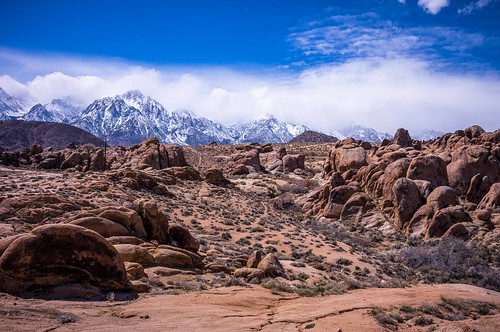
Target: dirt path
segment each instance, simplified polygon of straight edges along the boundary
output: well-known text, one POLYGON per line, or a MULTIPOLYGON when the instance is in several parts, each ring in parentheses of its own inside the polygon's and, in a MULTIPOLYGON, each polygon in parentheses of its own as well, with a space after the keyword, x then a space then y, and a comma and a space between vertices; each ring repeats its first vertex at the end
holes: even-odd
MULTIPOLYGON (((285 294, 273 294, 268 290, 258 287, 251 289, 238 287, 218 289, 180 295, 146 295, 132 302, 91 302, 27 300, 4 295, 0 303, 0 326, 3 331, 162 331, 336 331, 383 331, 372 316, 368 314, 369 309, 376 307, 386 308, 405 304, 415 306, 425 303, 440 303, 441 296, 494 303, 500 306, 500 293, 468 285, 422 285, 404 289, 371 289, 359 290, 343 295, 309 298, 301 298, 285 294), (74 320, 77 315, 78 321, 64 324, 61 322, 74 320)), ((484 316, 474 321, 449 323, 454 327, 467 326, 472 327, 479 331, 498 331, 500 327, 500 315, 484 316)), ((420 330, 416 327, 409 330, 420 330)))

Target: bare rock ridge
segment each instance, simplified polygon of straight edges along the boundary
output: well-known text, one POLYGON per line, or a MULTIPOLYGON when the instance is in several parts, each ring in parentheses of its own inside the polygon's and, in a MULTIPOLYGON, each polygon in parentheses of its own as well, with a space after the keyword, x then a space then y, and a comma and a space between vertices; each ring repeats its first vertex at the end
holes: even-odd
POLYGON ((290 140, 289 143, 323 143, 334 142, 338 140, 336 137, 324 134, 319 132, 308 130, 290 140))
POLYGON ((65 124, 59 123, 12 120, 0 120, 0 148, 11 151, 28 149, 33 145, 40 145, 46 147, 52 147, 57 150, 63 149, 70 144, 80 145, 87 144, 93 144, 97 146, 103 146, 104 142, 97 137, 81 129, 65 124))

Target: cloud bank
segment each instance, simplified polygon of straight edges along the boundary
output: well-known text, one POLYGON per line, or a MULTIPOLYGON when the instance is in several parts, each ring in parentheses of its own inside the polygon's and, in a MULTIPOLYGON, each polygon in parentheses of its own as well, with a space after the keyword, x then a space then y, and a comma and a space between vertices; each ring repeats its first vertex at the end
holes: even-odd
MULTIPOLYGON (((58 59, 53 64, 49 58, 36 58, 50 69, 56 67, 60 70, 41 74, 26 80, 16 79, 14 74, 0 76, 0 86, 13 95, 31 93, 39 102, 48 103, 51 99, 73 94, 88 103, 104 95, 120 94, 132 89, 138 89, 157 100, 170 110, 188 110, 200 115, 228 124, 251 120, 266 113, 271 113, 285 121, 304 124, 312 128, 327 132, 354 122, 392 133, 400 126, 415 132, 428 128, 449 132, 477 123, 488 130, 500 129, 500 76, 496 74, 456 74, 438 71, 427 61, 410 58, 377 58, 355 59, 337 64, 325 65, 295 73, 276 69, 273 73, 258 71, 253 72, 232 70, 222 68, 154 67, 140 66, 123 62, 113 62, 89 59, 58 59)), ((24 73, 27 66, 32 66, 32 56, 26 55, 16 62, 18 73, 24 73)), ((6 72, 5 63, 0 52, 0 72, 6 72)))

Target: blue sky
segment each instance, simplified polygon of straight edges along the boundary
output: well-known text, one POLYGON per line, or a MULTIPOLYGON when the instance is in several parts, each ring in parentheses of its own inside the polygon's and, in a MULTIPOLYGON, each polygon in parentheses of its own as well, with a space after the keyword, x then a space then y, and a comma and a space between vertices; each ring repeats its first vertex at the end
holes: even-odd
MULTIPOLYGON (((344 61, 350 57, 378 55, 391 51, 404 52, 414 56, 432 56, 455 63, 474 62, 500 70, 500 2, 491 0, 475 1, 452 1, 435 14, 430 13, 413 1, 384 0, 313 1, 209 1, 205 0, 163 1, 116 1, 102 0, 20 1, 4 0, 0 6, 2 14, 0 42, 2 46, 21 50, 51 52, 119 58, 153 64, 198 64, 279 66, 294 63, 315 64, 334 61, 344 61), (362 36, 376 38, 381 42, 389 42, 398 38, 418 37, 425 40, 403 49, 391 45, 391 49, 373 49, 365 53, 360 47, 354 47, 350 39, 362 36), (320 42, 330 42, 327 50, 317 47, 320 42), (309 35, 308 46, 296 40, 309 35), (483 3, 484 7, 478 8, 476 3, 483 3)), ((366 42, 365 47, 373 46, 366 42)))
POLYGON ((398 126, 412 126, 420 130, 437 114, 437 129, 448 130, 474 122, 497 129, 500 124, 486 119, 499 114, 500 38, 500 0, 440 0, 260 1, 153 1, 105 0, 25 1, 3 0, 0 5, 0 85, 13 94, 28 92, 43 103, 61 93, 78 95, 86 102, 103 94, 119 93, 122 89, 139 88, 172 109, 186 109, 225 122, 241 121, 269 112, 291 121, 302 122, 323 130, 353 121, 369 125, 382 114, 391 121, 374 121, 379 129, 389 131, 398 126), (314 122, 302 114, 313 111, 317 117, 334 116, 337 123, 314 122), (428 116, 418 121, 408 121, 408 116, 417 113, 428 116), (404 99, 395 95, 394 89, 402 86, 404 99), (470 90, 468 98, 459 95, 470 90), (472 111, 473 104, 482 108, 472 111), (450 113, 456 120, 449 123, 450 113))

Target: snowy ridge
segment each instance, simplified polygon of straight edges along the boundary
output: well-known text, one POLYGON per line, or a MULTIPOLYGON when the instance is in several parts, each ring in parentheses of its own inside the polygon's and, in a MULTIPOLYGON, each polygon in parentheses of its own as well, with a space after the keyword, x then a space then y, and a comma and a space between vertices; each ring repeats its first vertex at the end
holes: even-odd
POLYGON ((420 132, 414 135, 410 132, 411 137, 418 140, 426 141, 433 140, 444 135, 444 133, 443 132, 437 131, 430 129, 425 129, 420 132))
POLYGON ((34 102, 30 96, 22 97, 13 97, 0 87, 0 120, 8 120, 16 118, 26 113, 29 109, 30 103, 34 102))
POLYGON ((182 145, 202 145, 214 142, 221 144, 233 144, 251 142, 287 142, 308 128, 298 125, 293 125, 278 121, 274 116, 269 115, 250 123, 232 126, 227 126, 203 117, 197 116, 191 112, 183 110, 176 112, 166 110, 160 103, 138 91, 129 91, 121 95, 97 99, 82 112, 71 124, 86 130, 106 140, 111 144, 129 145, 138 143, 148 137, 154 136, 164 143, 170 143, 182 145))
MULTIPOLYGON (((121 95, 103 97, 94 101, 87 107, 75 97, 68 96, 56 99, 47 104, 36 103, 31 96, 13 97, 0 88, 0 120, 18 119, 35 121, 67 123, 85 130, 112 144, 130 145, 136 144, 149 137, 156 137, 163 143, 169 143, 181 145, 203 145, 213 142, 220 144, 237 144, 253 142, 262 143, 284 143, 289 141, 310 129, 303 125, 286 123, 279 120, 271 114, 264 115, 251 122, 227 126, 218 122, 199 116, 187 110, 171 111, 152 98, 144 95, 138 90, 128 91, 121 95), (30 101, 33 107, 27 107, 30 101)), ((358 124, 355 124, 329 133, 340 139, 347 137, 366 141, 379 142, 393 136, 358 124)), ((443 135, 442 133, 431 130, 426 130, 413 138, 427 140, 443 135)))
POLYGON ((354 124, 349 126, 345 127, 331 133, 332 135, 342 139, 346 137, 350 137, 354 139, 359 140, 370 142, 380 142, 386 139, 392 139, 394 136, 387 133, 379 132, 374 129, 370 128, 358 124, 354 124))
POLYGON ((58 99, 54 99, 49 103, 44 105, 40 104, 37 104, 30 109, 28 113, 24 114, 21 118, 22 120, 31 121, 56 122, 65 123, 71 123, 85 108, 84 104, 76 98, 71 96, 66 96, 58 99))
POLYGON ((234 125, 231 127, 237 135, 236 139, 237 143, 264 142, 269 142, 273 143, 280 142, 280 143, 287 142, 307 130, 309 129, 302 125, 294 125, 281 122, 272 115, 266 113, 266 116, 257 118, 255 121, 238 125, 234 125))

